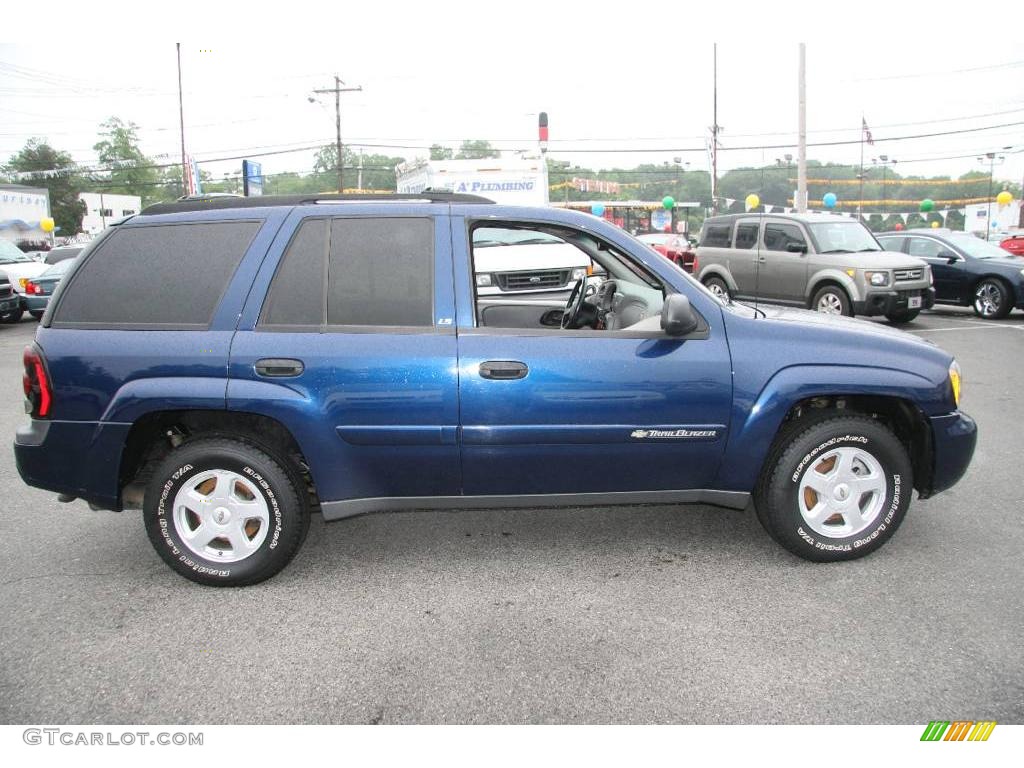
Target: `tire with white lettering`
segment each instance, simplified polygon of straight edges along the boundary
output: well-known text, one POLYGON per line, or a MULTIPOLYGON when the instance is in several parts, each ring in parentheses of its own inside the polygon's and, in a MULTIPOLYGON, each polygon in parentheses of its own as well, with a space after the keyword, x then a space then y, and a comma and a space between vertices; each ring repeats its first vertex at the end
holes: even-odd
POLYGON ((878 549, 895 533, 907 512, 913 489, 912 466, 904 446, 886 426, 870 418, 858 416, 836 416, 799 424, 787 434, 781 436, 766 463, 755 493, 755 506, 761 523, 773 538, 791 552, 807 560, 822 562, 856 559, 878 549))
POLYGON ((296 476, 285 469, 284 461, 249 443, 227 438, 201 438, 183 443, 159 463, 147 487, 144 504, 145 528, 154 547, 167 564, 186 579, 211 586, 246 586, 268 579, 287 565, 298 550, 309 527, 309 511, 296 476))

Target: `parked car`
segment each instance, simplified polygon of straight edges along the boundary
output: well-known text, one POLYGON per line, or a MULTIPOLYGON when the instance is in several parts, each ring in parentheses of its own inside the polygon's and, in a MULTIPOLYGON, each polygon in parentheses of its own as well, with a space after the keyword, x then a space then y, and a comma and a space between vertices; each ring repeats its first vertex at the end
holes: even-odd
POLYGON ((44 260, 46 264, 53 265, 65 260, 69 260, 78 256, 82 251, 84 246, 80 245, 74 245, 72 246, 59 246, 54 248, 47 252, 44 260))
POLYGON ((650 246, 659 253, 675 263, 687 272, 693 274, 698 265, 695 251, 686 236, 681 234, 661 233, 651 233, 636 236, 638 240, 650 246))
POLYGON ((578 249, 557 238, 538 231, 496 227, 479 227, 473 231, 473 247, 478 256, 475 263, 475 281, 479 295, 495 296, 528 293, 567 292, 592 269, 592 261, 578 249))
POLYGON ((21 299, 18 294, 14 292, 9 278, 4 272, 0 272, 0 322, 4 318, 16 312, 20 312, 21 299))
POLYGON ((1015 256, 1024 256, 1024 232, 1012 234, 1000 241, 999 246, 1006 251, 1015 256))
POLYGON ((70 269, 74 263, 74 258, 62 260, 48 268, 37 277, 29 279, 26 284, 23 305, 36 320, 41 319, 56 287, 70 269))
POLYGON ((587 214, 556 208, 499 206, 474 196, 432 193, 362 201, 341 196, 248 198, 159 204, 110 229, 83 251, 54 294, 33 343, 24 352, 28 420, 15 434, 17 469, 28 484, 105 509, 140 508, 150 540, 170 568, 193 581, 220 586, 252 584, 278 573, 299 549, 314 511, 330 520, 384 510, 699 502, 743 509, 753 500, 760 522, 783 547, 811 561, 860 558, 884 545, 903 521, 914 493, 924 498, 955 485, 972 459, 977 427, 960 409, 961 372, 953 357, 928 341, 879 325, 777 307, 759 310, 723 301, 619 228, 587 214), (565 296, 505 301, 506 312, 483 313, 495 300, 477 292, 475 261, 489 252, 473 242, 477 228, 540 232, 577 249, 606 272, 594 291, 586 275, 565 296))
POLYGON ((884 250, 864 225, 852 219, 826 214, 734 214, 705 219, 697 252, 700 281, 719 296, 773 302, 809 308, 826 314, 884 316, 893 324, 912 321, 922 310, 932 306, 934 298, 928 266, 921 260, 884 250))
POLYGON ((977 316, 987 319, 999 319, 1007 316, 1015 307, 1024 309, 1024 262, 1010 255, 994 243, 987 242, 967 233, 941 228, 924 228, 879 234, 878 238, 887 248, 900 251, 929 262, 933 271, 937 302, 972 307, 977 316))
POLYGON ((47 269, 47 264, 36 261, 27 253, 23 252, 14 245, 8 241, 0 240, 0 270, 8 276, 10 284, 13 290, 19 297, 19 307, 4 311, 0 309, 0 323, 14 323, 20 321, 24 313, 24 307, 22 303, 25 295, 25 285, 29 279, 37 276, 47 269))

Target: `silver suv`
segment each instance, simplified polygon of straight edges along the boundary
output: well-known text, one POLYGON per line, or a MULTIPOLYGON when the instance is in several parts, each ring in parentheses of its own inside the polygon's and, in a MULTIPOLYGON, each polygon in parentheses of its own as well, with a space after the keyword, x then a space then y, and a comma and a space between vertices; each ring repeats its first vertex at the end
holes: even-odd
POLYGON ((909 322, 924 308, 932 307, 935 295, 929 266, 922 260, 884 249, 865 226, 858 221, 834 214, 731 214, 705 219, 697 251, 698 278, 713 292, 724 298, 755 299, 810 308, 824 313, 848 315, 883 315, 893 323, 909 322))

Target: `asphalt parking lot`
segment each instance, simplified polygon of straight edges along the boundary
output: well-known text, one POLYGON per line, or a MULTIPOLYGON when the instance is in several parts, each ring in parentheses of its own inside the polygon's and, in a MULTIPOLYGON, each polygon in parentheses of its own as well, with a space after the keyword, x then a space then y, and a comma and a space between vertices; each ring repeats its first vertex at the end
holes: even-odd
MULTIPOLYGON (((0 454, 0 721, 7 723, 386 723, 425 722, 926 723, 937 718, 1024 722, 1024 491, 1021 484, 1024 414, 1024 312, 1000 322, 980 322, 966 309, 926 313, 908 327, 957 355, 965 375, 963 408, 979 422, 980 438, 973 465, 959 486, 932 499, 914 502, 904 526, 886 547, 864 560, 826 566, 797 560, 771 541, 752 513, 697 506, 383 514, 327 524, 315 518, 306 544, 292 565, 270 582, 238 591, 199 587, 173 574, 151 549, 139 513, 94 512, 20 483, 9 447, 0 454)), ((0 430, 9 442, 22 419, 20 350, 35 331, 34 321, 0 327, 0 430)))

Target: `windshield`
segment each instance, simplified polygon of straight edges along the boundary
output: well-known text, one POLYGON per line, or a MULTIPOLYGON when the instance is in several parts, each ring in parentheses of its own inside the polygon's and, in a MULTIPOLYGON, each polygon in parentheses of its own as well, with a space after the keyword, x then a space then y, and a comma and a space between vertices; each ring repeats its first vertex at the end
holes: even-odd
POLYGON ((523 230, 500 228, 477 227, 473 232, 473 247, 487 247, 532 244, 563 244, 563 241, 546 233, 535 230, 523 230))
POLYGON ((867 228, 860 223, 855 221, 845 222, 819 222, 807 224, 819 253, 850 253, 868 251, 878 251, 882 249, 867 228))
POLYGON ((993 243, 985 241, 973 235, 962 233, 952 233, 947 237, 950 241, 969 256, 978 259, 1005 258, 1009 254, 1000 247, 993 243))
POLYGON ((23 252, 14 245, 8 241, 0 240, 0 263, 29 262, 34 262, 31 256, 23 252))

